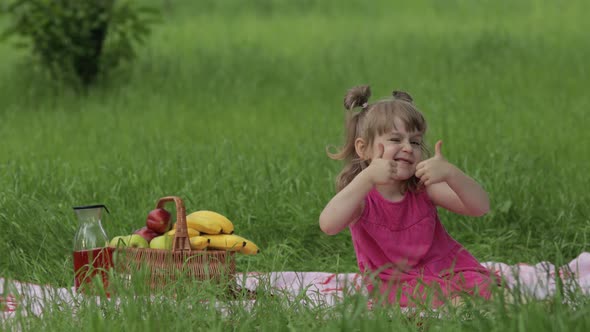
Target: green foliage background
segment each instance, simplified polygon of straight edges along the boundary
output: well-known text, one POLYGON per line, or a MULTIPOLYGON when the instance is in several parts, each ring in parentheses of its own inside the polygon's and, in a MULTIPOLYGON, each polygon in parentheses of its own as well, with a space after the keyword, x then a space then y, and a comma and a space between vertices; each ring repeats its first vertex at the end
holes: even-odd
POLYGON ((121 62, 129 62, 135 58, 135 50, 149 34, 151 25, 157 23, 158 11, 154 8, 142 6, 135 1, 120 0, 84 1, 4 0, 0 5, 0 14, 6 17, 4 29, 0 31, 0 42, 10 41, 15 47, 25 49, 30 55, 30 64, 37 66, 54 79, 70 84, 72 88, 86 88, 91 85, 100 77, 105 78, 115 70, 121 62))

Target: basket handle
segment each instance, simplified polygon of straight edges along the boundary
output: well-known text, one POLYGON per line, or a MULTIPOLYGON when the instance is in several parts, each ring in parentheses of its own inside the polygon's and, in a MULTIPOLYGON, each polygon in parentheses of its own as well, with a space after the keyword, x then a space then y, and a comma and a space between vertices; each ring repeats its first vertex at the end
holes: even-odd
POLYGON ((188 235, 186 220, 186 210, 183 202, 180 197, 174 196, 167 196, 159 199, 156 205, 156 208, 163 208, 167 202, 174 201, 176 207, 176 211, 177 221, 176 229, 173 241, 172 251, 191 251, 188 235))

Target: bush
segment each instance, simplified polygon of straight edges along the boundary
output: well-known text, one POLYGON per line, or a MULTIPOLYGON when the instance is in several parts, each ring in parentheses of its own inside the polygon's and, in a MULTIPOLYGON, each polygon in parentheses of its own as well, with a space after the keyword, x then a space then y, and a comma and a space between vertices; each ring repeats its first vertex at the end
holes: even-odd
POLYGON ((56 78, 75 81, 87 87, 95 82, 98 76, 117 67, 122 63, 130 61, 136 57, 135 47, 143 43, 151 31, 150 26, 158 20, 158 11, 152 8, 135 5, 131 0, 10 0, 3 10, 10 17, 9 25, 2 35, 2 40, 13 36, 20 37, 25 40, 16 44, 17 47, 26 47, 30 49, 34 58, 56 78))

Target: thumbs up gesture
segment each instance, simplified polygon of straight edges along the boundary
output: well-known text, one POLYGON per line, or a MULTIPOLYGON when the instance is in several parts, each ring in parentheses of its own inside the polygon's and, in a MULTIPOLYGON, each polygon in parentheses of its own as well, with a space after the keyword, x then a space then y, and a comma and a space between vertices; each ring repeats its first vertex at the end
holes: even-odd
POLYGON ((383 144, 379 144, 378 149, 368 168, 365 170, 370 174, 370 178, 373 183, 374 184, 378 185, 390 183, 395 180, 395 178, 397 171, 397 165, 392 156, 384 156, 384 148, 383 144))
POLYGON ((447 181, 448 177, 452 174, 454 166, 445 159, 442 153, 442 142, 440 139, 435 146, 435 152, 434 156, 419 163, 416 167, 416 171, 415 175, 420 179, 420 183, 429 186, 436 183, 447 181))

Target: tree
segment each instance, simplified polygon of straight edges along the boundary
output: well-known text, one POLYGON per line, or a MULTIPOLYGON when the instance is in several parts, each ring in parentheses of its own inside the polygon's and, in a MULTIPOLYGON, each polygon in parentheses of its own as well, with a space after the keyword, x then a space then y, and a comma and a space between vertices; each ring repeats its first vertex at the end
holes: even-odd
POLYGON ((9 25, 0 38, 20 37, 21 41, 15 46, 29 48, 35 60, 40 62, 54 77, 79 83, 86 87, 92 85, 100 75, 115 68, 123 62, 130 61, 136 57, 135 48, 144 43, 151 32, 151 25, 158 21, 159 13, 156 9, 137 5, 131 0, 10 0, 3 10, 9 17, 9 25))

